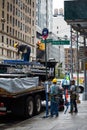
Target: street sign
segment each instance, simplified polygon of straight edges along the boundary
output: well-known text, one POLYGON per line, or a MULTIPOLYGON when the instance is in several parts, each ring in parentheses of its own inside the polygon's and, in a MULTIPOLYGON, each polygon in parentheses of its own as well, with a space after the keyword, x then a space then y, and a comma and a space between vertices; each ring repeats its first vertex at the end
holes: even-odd
MULTIPOLYGON (((56 40, 50 39, 46 39, 46 44, 47 43, 51 43, 53 45, 70 45, 70 41, 68 40, 56 40)), ((45 42, 42 38, 41 42, 44 43, 45 43, 45 42)))
POLYGON ((52 41, 52 45, 70 45, 70 41, 68 40, 54 40, 56 41, 52 41))
POLYGON ((45 27, 42 31, 42 36, 45 40, 48 36, 48 29, 46 28, 45 27))
MULTIPOLYGON (((51 43, 53 40, 51 39, 46 39, 46 43, 51 43)), ((43 43, 45 43, 45 42, 42 38, 41 41, 43 43)))

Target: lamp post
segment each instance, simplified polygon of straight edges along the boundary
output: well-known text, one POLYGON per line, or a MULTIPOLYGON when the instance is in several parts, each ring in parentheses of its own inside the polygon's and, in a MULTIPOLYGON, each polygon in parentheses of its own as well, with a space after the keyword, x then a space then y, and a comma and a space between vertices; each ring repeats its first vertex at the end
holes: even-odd
POLYGON ((45 42, 45 60, 46 72, 46 81, 47 79, 47 57, 46 46, 47 46, 46 43, 47 45, 46 39, 48 36, 48 29, 46 28, 45 27, 42 31, 42 36, 45 42))
POLYGON ((47 75, 47 56, 46 45, 47 47, 46 43, 47 45, 46 39, 48 36, 48 29, 46 28, 44 28, 42 32, 42 36, 45 41, 45 59, 46 73, 46 80, 45 84, 46 98, 46 116, 44 117, 48 117, 49 112, 48 111, 48 88, 47 75))

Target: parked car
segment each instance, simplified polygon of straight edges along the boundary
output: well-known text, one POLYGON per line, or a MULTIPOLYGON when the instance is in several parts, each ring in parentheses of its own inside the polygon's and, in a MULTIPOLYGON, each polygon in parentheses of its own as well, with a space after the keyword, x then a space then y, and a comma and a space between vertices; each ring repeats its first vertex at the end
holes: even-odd
POLYGON ((79 93, 83 93, 84 91, 84 85, 80 84, 79 87, 77 86, 78 87, 78 91, 79 93))

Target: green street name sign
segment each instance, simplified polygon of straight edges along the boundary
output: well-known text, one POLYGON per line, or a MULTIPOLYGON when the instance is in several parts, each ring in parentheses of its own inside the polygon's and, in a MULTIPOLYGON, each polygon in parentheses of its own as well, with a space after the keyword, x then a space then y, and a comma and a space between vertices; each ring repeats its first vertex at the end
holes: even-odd
POLYGON ((52 41, 52 45, 70 45, 70 41, 68 40, 57 40, 59 41, 56 40, 54 41, 52 41))
MULTIPOLYGON (((51 39, 46 39, 46 43, 50 43, 54 40, 51 39)), ((44 43, 45 43, 45 40, 41 39, 41 42, 44 43)))
MULTIPOLYGON (((51 43, 53 45, 70 45, 70 41, 68 40, 56 40, 50 39, 46 39, 46 43, 51 43)), ((45 43, 45 41, 43 40, 40 41, 43 43, 45 43)))

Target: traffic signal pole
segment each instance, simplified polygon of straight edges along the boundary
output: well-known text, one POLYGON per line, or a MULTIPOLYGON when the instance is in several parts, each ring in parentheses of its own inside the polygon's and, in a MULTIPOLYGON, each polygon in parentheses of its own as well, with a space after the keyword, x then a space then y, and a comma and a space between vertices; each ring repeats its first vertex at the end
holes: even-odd
POLYGON ((45 60, 46 72, 46 82, 47 80, 47 52, 46 47, 47 49, 46 38, 45 41, 45 60))
POLYGON ((47 118, 49 113, 48 108, 48 85, 47 78, 48 80, 47 73, 47 44, 46 39, 48 36, 48 29, 46 28, 44 28, 42 32, 42 35, 45 42, 45 59, 46 73, 46 79, 45 84, 46 98, 46 116, 43 117, 47 118))

